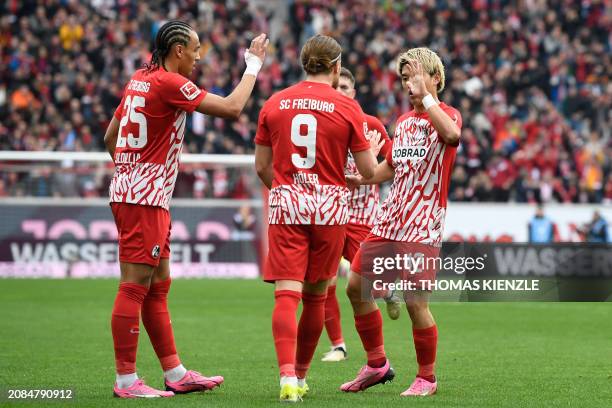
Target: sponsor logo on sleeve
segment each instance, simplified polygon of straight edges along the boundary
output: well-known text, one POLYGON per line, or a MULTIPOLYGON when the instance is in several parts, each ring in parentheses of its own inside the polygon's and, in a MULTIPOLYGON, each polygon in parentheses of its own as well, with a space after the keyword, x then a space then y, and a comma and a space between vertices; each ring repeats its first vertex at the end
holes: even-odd
POLYGON ((185 83, 185 84, 181 86, 180 90, 187 100, 191 100, 190 101, 194 99, 201 93, 201 89, 198 88, 193 82, 189 81, 185 83))

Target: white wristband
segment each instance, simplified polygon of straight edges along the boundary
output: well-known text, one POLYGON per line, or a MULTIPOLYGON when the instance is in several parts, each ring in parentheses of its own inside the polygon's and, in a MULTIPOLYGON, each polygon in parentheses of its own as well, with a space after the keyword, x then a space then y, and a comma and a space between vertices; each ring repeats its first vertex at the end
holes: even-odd
POLYGON ((257 76, 263 64, 263 62, 260 58, 255 55, 251 54, 248 50, 245 50, 244 57, 246 64, 246 68, 243 75, 252 75, 257 76))
POLYGON ((422 100, 422 103, 425 109, 428 110, 433 106, 437 105, 437 103, 431 94, 427 94, 422 100))

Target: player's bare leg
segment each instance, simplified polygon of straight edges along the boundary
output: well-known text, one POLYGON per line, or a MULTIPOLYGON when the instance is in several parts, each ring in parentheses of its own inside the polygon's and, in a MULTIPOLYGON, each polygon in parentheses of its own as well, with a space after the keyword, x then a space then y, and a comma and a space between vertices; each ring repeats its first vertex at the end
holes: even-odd
POLYGON ((437 328, 432 314, 429 308, 429 292, 406 292, 404 297, 407 309, 412 322, 413 336, 415 347, 418 366, 419 366, 417 376, 409 388, 400 395, 404 396, 426 396, 434 394, 437 389, 437 381, 434 372, 434 368, 437 346, 437 328))
POLYGON ((154 269, 152 265, 120 262, 121 277, 120 283, 112 314, 111 325, 114 343, 117 372, 116 382, 114 388, 114 395, 121 398, 136 398, 169 397, 174 396, 173 392, 161 391, 148 387, 136 374, 136 359, 139 331, 139 323, 142 306, 149 289, 154 269))
POLYGON ((351 304, 355 316, 369 314, 379 309, 372 296, 366 296, 362 287, 365 283, 362 276, 350 270, 346 292, 351 304))
POLYGON ((370 286, 360 275, 351 271, 347 288, 347 294, 352 305, 355 319, 355 325, 367 355, 367 363, 360 371, 355 379, 344 384, 339 388, 345 392, 359 392, 378 384, 383 384, 393 379, 395 374, 385 354, 382 329, 382 316, 376 303, 371 295, 370 286))
POLYGON ((420 292, 407 292, 404 297, 406 307, 412 322, 412 327, 418 329, 428 328, 436 324, 429 307, 429 300, 430 294, 427 292, 420 292))
POLYGON ((275 304, 272 316, 272 328, 280 375, 280 400, 283 402, 297 402, 301 400, 296 373, 296 354, 298 330, 296 315, 299 303, 302 297, 302 290, 303 286, 302 282, 290 280, 277 280, 275 283, 275 304))
MULTIPOLYGON (((347 349, 342 334, 340 315, 340 310, 336 294, 337 278, 335 275, 329 282, 325 304, 325 327, 331 343, 331 350, 325 353, 321 360, 325 362, 336 362, 344 360, 347 358, 347 349)), ((342 260, 338 269, 342 268, 342 260)))

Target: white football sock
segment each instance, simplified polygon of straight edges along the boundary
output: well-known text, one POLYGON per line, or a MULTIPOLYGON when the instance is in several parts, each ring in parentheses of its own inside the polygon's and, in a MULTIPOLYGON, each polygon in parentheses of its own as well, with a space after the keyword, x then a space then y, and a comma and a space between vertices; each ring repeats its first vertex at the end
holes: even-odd
POLYGON ((286 384, 290 384, 295 385, 297 386, 298 382, 298 380, 296 376, 291 377, 283 376, 280 380, 280 385, 281 387, 286 384))
POLYGON ((298 387, 303 388, 306 384, 306 379, 304 378, 299 378, 298 377, 297 382, 298 387))
POLYGON ((138 380, 138 377, 136 373, 131 373, 133 374, 127 374, 123 375, 117 374, 116 377, 116 382, 119 389, 126 389, 133 385, 136 380, 138 380))
POLYGON ((165 371, 164 372, 164 377, 170 382, 176 382, 180 380, 184 377, 187 372, 186 368, 181 364, 178 365, 178 366, 169 370, 165 371))
POLYGON ((332 349, 335 349, 340 347, 346 351, 347 350, 346 345, 344 342, 336 345, 333 345, 332 349))

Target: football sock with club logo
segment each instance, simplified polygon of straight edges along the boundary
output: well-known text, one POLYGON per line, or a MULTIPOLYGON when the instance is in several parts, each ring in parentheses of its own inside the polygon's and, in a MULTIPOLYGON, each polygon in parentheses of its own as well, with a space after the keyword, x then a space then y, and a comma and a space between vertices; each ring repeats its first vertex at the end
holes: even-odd
POLYGON ((367 355, 367 364, 371 367, 376 368, 384 366, 387 360, 384 348, 382 317, 379 308, 374 311, 363 315, 355 315, 355 325, 367 355))
POLYGON ((325 327, 330 340, 333 346, 338 346, 344 344, 344 340, 342 334, 339 304, 336 295, 336 285, 328 286, 327 297, 325 303, 325 327))
POLYGON ((296 368, 296 374, 298 378, 305 378, 324 326, 326 294, 319 294, 303 293, 302 297, 303 311, 299 323, 297 337, 296 368))
POLYGON ((417 376, 422 378, 430 382, 435 382, 434 368, 436 356, 438 332, 436 324, 428 328, 420 329, 413 328, 413 337, 417 360, 419 368, 417 376))
POLYGON ((297 334, 298 329, 297 324, 296 314, 299 302, 301 298, 301 293, 290 290, 275 290, 275 304, 272 315, 272 328, 279 369, 281 377, 295 377, 295 365, 297 334))
POLYGON ((142 320, 150 339, 152 345, 158 357, 163 370, 168 371, 182 366, 177 353, 170 316, 168 309, 167 298, 171 283, 171 277, 165 280, 151 284, 142 306, 142 320))
POLYGON ((136 372, 136 359, 139 331, 139 323, 142 304, 149 288, 145 286, 134 283, 121 282, 115 301, 111 319, 111 326, 114 344, 116 366, 117 374, 121 375, 132 374, 136 372))

